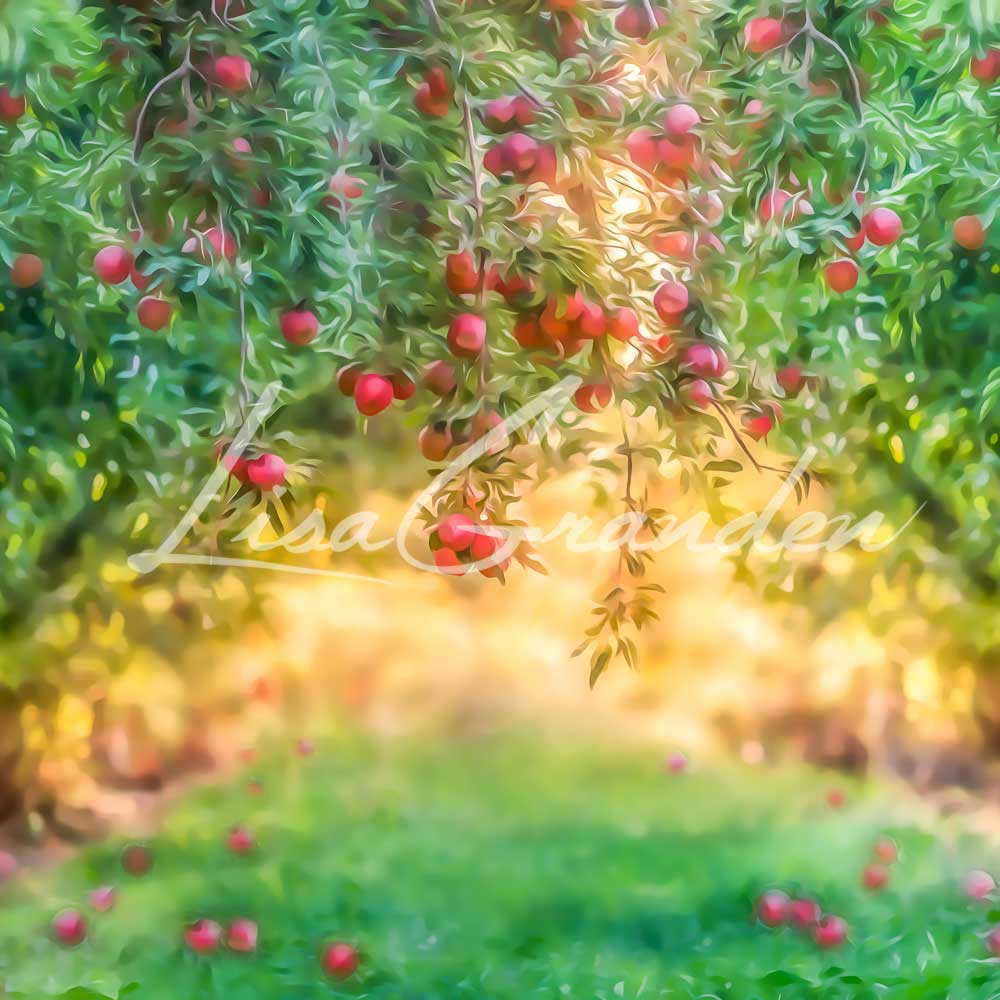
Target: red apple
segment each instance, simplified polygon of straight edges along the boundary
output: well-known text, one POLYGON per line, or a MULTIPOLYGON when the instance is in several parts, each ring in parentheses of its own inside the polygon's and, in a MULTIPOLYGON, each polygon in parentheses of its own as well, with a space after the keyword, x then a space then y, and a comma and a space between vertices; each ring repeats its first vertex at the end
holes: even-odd
POLYGON ((447 336, 448 345, 453 354, 460 358, 476 358, 481 352, 486 340, 486 323, 482 318, 470 313, 462 313, 455 317, 450 325, 447 336))
POLYGON ((682 231, 673 231, 654 235, 651 241, 653 249, 665 256, 672 257, 682 260, 689 260, 693 254, 694 242, 692 237, 689 233, 682 231))
MULTIPOLYGON (((619 10, 615 20, 615 27, 617 31, 626 37, 644 41, 653 29, 654 25, 651 21, 647 10, 643 4, 628 3, 619 10)), ((666 24, 666 17, 662 10, 654 5, 653 9, 656 20, 656 26, 666 24)))
POLYGON ((651 173, 656 169, 659 163, 659 155, 657 147, 657 142, 652 131, 647 128, 640 128, 631 132, 626 141, 626 149, 633 162, 642 169, 651 173))
POLYGON ((604 383, 581 385, 575 392, 573 398, 576 405, 582 412, 593 414, 604 408, 610 403, 613 394, 611 386, 604 383))
POLYGON ((971 57, 970 70, 972 76, 982 84, 993 85, 1000 77, 1000 50, 990 47, 982 57, 971 57))
POLYGON ((251 165, 243 156, 252 154, 252 149, 251 145, 247 139, 239 137, 234 139, 230 147, 229 156, 230 162, 235 169, 240 170, 246 170, 251 165))
POLYGON ((247 463, 247 477, 251 483, 266 492, 274 489, 285 482, 286 462, 276 454, 266 452, 247 463))
POLYGON ((234 92, 243 92, 251 86, 252 65, 244 58, 239 56, 222 56, 215 60, 213 72, 216 82, 225 89, 234 92))
POLYGON ((418 440, 419 447, 423 457, 429 461, 438 462, 445 460, 453 445, 453 437, 445 421, 438 421, 425 427, 421 430, 418 440))
POLYGON ((121 860, 123 869, 127 874, 137 877, 145 875, 153 867, 153 852, 147 847, 136 843, 128 846, 122 851, 121 860))
POLYGON ((877 891, 882 889, 888 884, 889 878, 889 872, 887 868, 880 864, 871 864, 864 868, 862 874, 862 885, 869 890, 877 891))
POLYGON ((256 845, 255 839, 252 833, 243 825, 238 825, 231 830, 227 836, 227 846, 232 853, 239 854, 247 854, 251 852, 255 849, 256 845))
POLYGON ((539 143, 531 137, 523 133, 513 133, 504 140, 502 145, 504 162, 513 172, 518 173, 530 170, 535 165, 539 151, 539 143))
POLYGON ((796 396, 801 390, 805 382, 801 368, 797 365, 791 364, 780 369, 776 374, 776 379, 779 385, 788 396, 796 396))
POLYGON ((21 254, 16 257, 10 269, 10 276, 12 284, 19 288, 29 288, 40 281, 43 273, 43 264, 39 256, 28 254, 21 254))
POLYGON ((241 483, 248 484, 249 480, 247 473, 248 461, 245 457, 227 454, 231 443, 230 439, 221 439, 216 444, 214 449, 216 461, 221 461, 229 473, 241 483))
POLYGON ((625 307, 608 318, 607 333, 614 339, 624 342, 628 342, 640 335, 638 319, 634 311, 625 307))
POLYGON ((902 233, 902 223, 898 214, 893 210, 886 208, 876 208, 869 212, 863 219, 863 225, 865 236, 869 241, 877 246, 887 246, 896 241, 902 233))
POLYGON ((495 267, 488 279, 488 286, 492 287, 504 298, 508 305, 515 306, 521 301, 531 296, 535 289, 535 283, 532 277, 528 276, 508 274, 502 277, 495 267))
POLYGON ((295 346, 305 346, 312 342, 318 334, 318 320, 314 313, 306 309, 293 309, 282 314, 280 318, 280 327, 281 333, 286 342, 295 346))
POLYGON ((784 26, 781 20, 769 17, 758 17, 750 20, 745 27, 745 43, 748 50, 752 53, 758 55, 765 53, 781 45, 784 39, 784 26))
POLYGON ((828 790, 826 796, 826 801, 831 808, 840 809, 845 803, 845 796, 842 790, 835 788, 828 790))
POLYGON ((683 103, 673 105, 667 112, 664 121, 665 131, 670 135, 677 137, 684 136, 701 122, 700 115, 691 105, 683 103))
POLYGON ((416 390, 416 384, 405 372, 398 370, 389 375, 389 379, 392 386, 393 395, 396 400, 404 401, 412 397, 416 390))
POLYGON ((676 139, 665 137, 658 140, 656 145, 657 157, 662 164, 674 171, 683 173, 696 167, 700 150, 700 141, 697 136, 689 134, 681 136, 676 139))
POLYGON ((324 205, 340 210, 345 211, 350 208, 350 203, 361 197, 364 192, 364 181, 342 172, 331 177, 328 186, 329 194, 322 199, 324 205))
POLYGON ((955 242, 965 250, 978 250, 984 245, 986 237, 986 230, 977 216, 971 215, 958 218, 954 223, 953 232, 955 242))
POLYGON ((813 930, 813 938, 817 945, 826 950, 831 950, 839 948, 846 942, 848 929, 846 921, 838 916, 830 915, 823 918, 813 930))
POLYGON ((165 327, 170 321, 172 313, 172 305, 165 300, 155 296, 147 296, 141 299, 137 307, 137 317, 141 326, 156 333, 165 327))
POLYGON ((200 919, 185 930, 184 937, 185 942, 190 950, 199 955, 207 955, 216 952, 220 945, 222 937, 222 929, 219 924, 214 921, 206 919, 200 919))
POLYGON ((677 322, 689 305, 689 294, 687 288, 678 281, 666 281, 655 293, 653 303, 658 314, 663 321, 669 323, 677 322))
POLYGON ((985 944, 992 954, 996 956, 1000 956, 1000 927, 995 927, 988 932, 985 937, 985 944))
POLYGON ((444 361, 435 361, 426 366, 424 370, 424 384, 434 395, 445 396, 455 389, 456 383, 455 371, 453 367, 444 361))
POLYGON ((859 270, 855 261, 848 259, 840 259, 827 264, 824 270, 825 279, 829 287, 833 292, 842 293, 852 290, 857 284, 859 276, 859 270))
POLYGON ((475 293, 479 286, 479 274, 471 252, 465 251, 459 253, 448 255, 446 259, 445 274, 446 284, 450 291, 458 295, 475 293))
POLYGON ((499 98, 488 102, 483 111, 484 122, 489 129, 496 133, 502 133, 510 131, 515 128, 521 128, 529 126, 535 122, 536 114, 534 102, 524 96, 499 98))
POLYGON ((431 117, 443 117, 447 115, 450 107, 451 89, 444 71, 438 67, 434 67, 428 72, 424 82, 418 86, 414 98, 414 103, 418 110, 425 115, 431 117))
POLYGON ((386 409, 391 403, 394 397, 393 387, 391 381, 383 375, 368 373, 360 376, 355 386, 354 397, 358 411, 366 416, 374 416, 386 409))
POLYGON ((258 937, 258 927, 253 921, 243 918, 237 918, 230 923, 226 933, 226 946, 232 951, 239 953, 250 953, 256 950, 258 937))
POLYGON ((344 942, 337 941, 324 946, 321 957, 321 965, 325 972, 332 977, 342 979, 350 977, 357 969, 359 965, 359 954, 355 947, 344 942))
POLYGON ((896 861, 898 856, 897 844, 890 838, 885 837, 878 840, 874 847, 874 855, 882 861, 886 863, 892 863, 896 861))
POLYGON ((463 575, 468 571, 468 567, 452 549, 446 548, 435 549, 432 554, 435 565, 443 574, 456 576, 463 575))
POLYGON ((755 913, 758 920, 768 927, 774 927, 782 925, 788 920, 789 912, 789 897, 782 890, 768 890, 761 895, 756 902, 755 913))
POLYGON ((789 920, 792 925, 800 929, 807 929, 816 925, 820 919, 821 911, 818 903, 810 899, 795 899, 790 902, 788 909, 789 920))
POLYGON ((349 397, 353 397, 357 383, 364 370, 360 364, 350 364, 341 368, 337 375, 337 383, 339 391, 345 396, 349 397))
POLYGON ((990 896, 996 890, 996 882, 991 874, 982 870, 973 870, 966 875, 963 884, 964 892, 967 898, 973 901, 981 901, 990 896))
POLYGON ((539 318, 539 326, 542 333, 547 337, 556 341, 566 340, 570 334, 570 319, 567 311, 559 316, 559 299, 555 296, 550 296, 539 318))
POLYGON ((728 359, 723 351, 710 345, 702 343, 688 345, 683 357, 683 364, 696 375, 706 378, 720 378, 728 371, 728 359))
POLYGON ((536 349, 542 347, 544 343, 540 327, 537 318, 529 315, 520 318, 515 322, 512 333, 513 337, 521 347, 528 349, 536 349))
POLYGON ((446 517, 437 527, 438 536, 443 546, 457 552, 464 551, 470 547, 476 537, 475 522, 466 514, 453 514, 446 517))
POLYGON ((117 891, 114 887, 108 886, 93 889, 88 895, 88 900, 92 908, 100 912, 106 912, 112 910, 117 900, 117 891))
POLYGON ((17 859, 13 855, 6 851, 0 850, 0 884, 14 875, 18 867, 17 859))
POLYGON ((746 434, 754 440, 766 439, 767 436, 773 428, 774 422, 771 416, 764 414, 757 414, 747 413, 743 419, 743 427, 746 434))
POLYGON ((26 99, 22 96, 14 96, 7 86, 0 86, 0 121, 12 124, 18 120, 26 111, 26 99))
POLYGON ((133 264, 133 258, 131 253, 122 247, 118 246, 106 246, 95 255, 94 262, 94 269, 98 278, 106 284, 119 284, 128 278, 133 264))
POLYGON ((213 227, 202 234, 202 238, 197 240, 198 252, 202 259, 208 261, 224 259, 231 260, 235 258, 236 252, 236 242, 232 234, 218 227, 213 227), (208 247, 204 246, 207 240, 208 247))
POLYGON ((702 379, 697 379, 690 382, 687 387, 687 398, 691 404, 701 409, 707 409, 714 397, 714 393, 710 384, 702 379))
POLYGON ((144 292, 149 288, 154 280, 142 273, 134 263, 130 270, 130 279, 135 288, 140 292, 144 292))
POLYGON ((51 927, 54 938, 59 944, 69 947, 74 947, 80 944, 85 939, 87 932, 86 922, 79 910, 70 908, 62 911, 54 917, 51 927))
POLYGON ((752 99, 745 104, 744 114, 753 120, 746 123, 749 128, 753 130, 758 130, 763 128, 770 115, 763 101, 759 99, 752 99))

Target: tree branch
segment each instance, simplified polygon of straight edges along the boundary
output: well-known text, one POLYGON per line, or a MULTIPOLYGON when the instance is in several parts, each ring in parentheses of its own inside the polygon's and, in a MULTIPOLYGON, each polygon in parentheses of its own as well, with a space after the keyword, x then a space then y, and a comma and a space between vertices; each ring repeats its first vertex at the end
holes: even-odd
POLYGON ((141 108, 136 121, 132 159, 132 164, 136 165, 141 146, 141 138, 142 128, 147 111, 154 96, 165 86, 170 82, 181 77, 187 77, 192 67, 189 48, 181 64, 155 84, 147 96, 141 108))

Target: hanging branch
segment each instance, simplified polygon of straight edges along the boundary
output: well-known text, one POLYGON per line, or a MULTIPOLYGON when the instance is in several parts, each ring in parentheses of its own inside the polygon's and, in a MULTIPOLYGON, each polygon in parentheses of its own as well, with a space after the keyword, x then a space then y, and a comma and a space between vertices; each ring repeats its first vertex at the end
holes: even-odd
POLYGON ((192 68, 190 48, 188 49, 181 64, 175 69, 166 75, 154 85, 148 94, 141 108, 136 121, 132 158, 133 165, 137 165, 137 159, 141 149, 141 134, 146 114, 153 98, 161 89, 174 80, 188 77, 192 68))
MULTIPOLYGON (((468 159, 471 171, 473 188, 471 202, 474 213, 473 232, 473 245, 475 246, 482 240, 483 232, 484 206, 482 192, 482 177, 479 150, 475 134, 471 105, 467 93, 463 93, 462 111, 468 159)), ((488 257, 485 248, 479 248, 478 257, 477 307, 481 315, 485 312, 488 257)), ((479 387, 481 392, 485 389, 488 379, 490 357, 488 343, 484 343, 480 358, 479 387)))
POLYGON ((246 307, 244 291, 241 287, 239 294, 239 310, 241 349, 239 375, 239 400, 241 419, 245 416, 246 410, 249 404, 250 394, 246 373, 247 362, 251 347, 246 322, 246 307))

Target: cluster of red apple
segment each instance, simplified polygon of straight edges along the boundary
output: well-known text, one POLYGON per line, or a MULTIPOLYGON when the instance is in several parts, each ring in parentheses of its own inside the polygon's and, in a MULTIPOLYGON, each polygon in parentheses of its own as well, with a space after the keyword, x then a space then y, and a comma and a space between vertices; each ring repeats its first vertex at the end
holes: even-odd
POLYGON ((266 493, 284 484, 288 466, 281 457, 271 452, 263 452, 252 457, 247 457, 247 453, 237 456, 228 454, 231 443, 228 439, 220 439, 215 446, 216 460, 222 462, 231 476, 243 485, 252 485, 266 493))
POLYGON ((383 411, 395 400, 405 401, 411 397, 417 389, 414 381, 404 372, 398 370, 388 375, 366 372, 361 364, 349 364, 340 370, 337 377, 338 390, 345 396, 353 398, 358 411, 365 416, 373 416, 383 411))
POLYGON ((692 405, 703 409, 709 406, 714 397, 712 381, 722 379, 730 369, 727 354, 719 347, 700 342, 689 345, 682 356, 682 367, 695 377, 686 384, 686 397, 692 405))
POLYGON ((701 148, 700 138, 692 131, 702 122, 699 113, 690 104, 679 102, 671 106, 664 116, 662 132, 658 133, 647 127, 636 129, 626 139, 626 148, 633 162, 644 171, 666 179, 672 176, 685 174, 697 166, 701 148))
MULTIPOLYGON (((213 919, 201 918, 186 927, 183 932, 184 945, 194 954, 204 956, 215 954, 223 947, 236 954, 252 954, 257 950, 259 931, 255 921, 239 916, 230 921, 225 928, 213 919)), ((326 974, 335 979, 346 979, 356 972, 360 963, 360 954, 355 946, 342 940, 325 943, 320 953, 320 964, 326 974)), ((51 923, 51 933, 54 940, 65 947, 76 947, 86 939, 89 931, 87 918, 79 908, 67 908, 56 914, 51 923)), ((142 877, 152 868, 153 856, 149 847, 133 843, 123 850, 121 860, 123 870, 131 876, 142 877)), ((245 856, 257 848, 255 838, 245 826, 239 825, 229 832, 226 841, 229 851, 245 856)), ((111 911, 117 902, 118 891, 112 886, 102 886, 88 892, 88 903, 95 912, 104 913, 111 911)), ((0 852, 0 880, 16 870, 16 861, 4 852, 0 852)), ((297 746, 299 754, 312 753, 312 744, 307 740, 299 740, 297 746)), ((255 759, 255 753, 244 755, 246 760, 255 759)))
POLYGON ((224 944, 231 951, 244 954, 256 951, 258 936, 258 928, 256 923, 246 918, 237 918, 230 922, 225 931, 216 921, 202 917, 184 930, 184 940, 187 947, 194 953, 200 955, 214 954, 224 944))
POLYGON ((575 355, 589 342, 595 341, 604 336, 626 343, 639 336, 639 323, 635 312, 628 308, 606 312, 601 305, 588 301, 578 289, 566 296, 551 295, 534 309, 522 313, 514 324, 513 335, 518 344, 525 349, 554 352, 564 357, 575 355))
MULTIPOLYGON (((486 453, 495 454, 505 446, 509 440, 502 417, 495 411, 481 408, 465 426, 457 426, 442 419, 434 420, 421 430, 418 441, 421 454, 429 461, 436 462, 445 461, 453 448, 465 446, 491 434, 495 436, 486 442, 486 453)), ((432 374, 438 374, 443 368, 452 372, 451 368, 440 361, 425 368, 425 385, 432 374)))
MULTIPOLYGON (((791 898, 782 890, 768 890, 759 897, 754 908, 755 916, 760 923, 772 928, 788 925, 810 934, 816 944, 825 949, 834 949, 843 945, 847 938, 848 928, 845 919, 835 915, 824 915, 818 902, 807 897, 791 898)), ((882 837, 873 846, 873 860, 862 869, 861 884, 865 888, 875 892, 884 889, 889 883, 889 866, 898 859, 897 846, 891 838, 882 837)), ((837 804, 842 803, 842 794, 837 804)))
MULTIPOLYGON (((456 513, 444 517, 431 532, 431 550, 436 565, 441 572, 451 575, 465 575, 473 564, 492 558, 506 541, 501 529, 493 525, 474 521, 468 514, 456 513)), ((483 576, 491 578, 501 578, 511 562, 509 557, 495 565, 484 567, 480 571, 483 576)))
POLYGON ((789 925, 810 935, 817 945, 825 950, 840 948, 847 940, 848 924, 842 917, 831 914, 824 915, 818 903, 814 900, 806 898, 790 898, 783 890, 767 890, 760 896, 754 907, 755 918, 766 927, 774 928, 789 925))

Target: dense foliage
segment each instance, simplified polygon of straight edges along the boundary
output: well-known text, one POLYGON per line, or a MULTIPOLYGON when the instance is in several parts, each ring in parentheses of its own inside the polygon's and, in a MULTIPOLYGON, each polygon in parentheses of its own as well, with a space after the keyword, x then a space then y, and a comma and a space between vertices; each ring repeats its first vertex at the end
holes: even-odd
MULTIPOLYGON (((996 87, 1000 66, 987 4, 808 0, 772 6, 722 0, 512 3, 183 0, 93 4, 46 0, 4 8, 0 25, 1 288, 0 444, 5 566, 0 595, 5 644, 0 679, 28 685, 86 640, 94 672, 122 659, 106 632, 146 635, 165 612, 198 625, 238 620, 253 595, 176 569, 136 579, 126 556, 157 545, 193 498, 266 385, 280 383, 279 405, 243 456, 227 455, 227 512, 206 515, 185 542, 185 552, 218 551, 225 529, 259 508, 283 519, 292 500, 306 510, 324 483, 324 440, 353 414, 367 427, 403 421, 402 447, 436 468, 491 431, 486 451, 429 503, 422 530, 439 568, 503 577, 514 559, 536 568, 531 548, 469 531, 469 516, 502 530, 541 450, 545 469, 586 461, 622 472, 621 513, 658 516, 643 500, 642 469, 663 466, 728 520, 725 487, 741 463, 778 477, 755 456, 762 438, 793 455, 811 444, 841 506, 859 515, 879 507, 898 525, 923 502, 913 540, 858 564, 849 581, 821 571, 833 614, 878 580, 912 580, 914 598, 948 625, 940 640, 958 658, 988 658, 997 640, 988 608, 999 572, 993 543, 998 441, 995 237, 988 232, 997 205, 996 87), (583 381, 553 432, 534 445, 502 420, 568 374, 583 381), (613 406, 622 416, 614 435, 588 415, 613 406)), ((648 555, 624 549, 621 583, 599 598, 590 669, 595 679, 616 654, 635 662, 634 628, 654 613, 655 592, 640 581, 648 555)), ((788 566, 751 559, 755 585, 784 584, 788 566)), ((334 476, 334 509, 350 512, 350 487, 334 476)))

